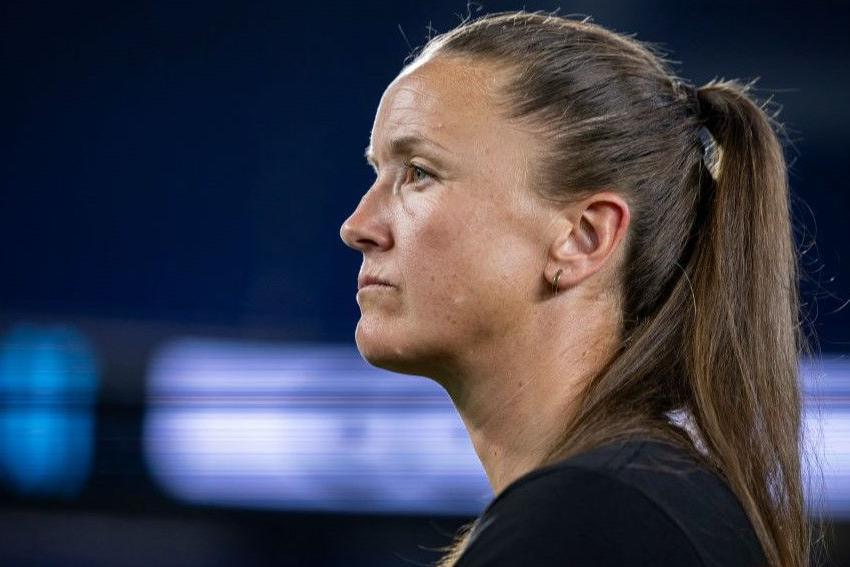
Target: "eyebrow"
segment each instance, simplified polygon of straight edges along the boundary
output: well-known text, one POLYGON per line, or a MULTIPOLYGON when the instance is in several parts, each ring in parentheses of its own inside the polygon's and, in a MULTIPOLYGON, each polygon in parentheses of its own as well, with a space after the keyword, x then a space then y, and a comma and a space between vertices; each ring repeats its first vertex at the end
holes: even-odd
MULTIPOLYGON (((449 150, 437 142, 426 137, 416 134, 408 134, 392 138, 388 144, 390 155, 397 155, 408 152, 417 147, 422 145, 431 146, 443 151, 449 150)), ((371 143, 365 149, 364 156, 369 163, 375 164, 371 143)))

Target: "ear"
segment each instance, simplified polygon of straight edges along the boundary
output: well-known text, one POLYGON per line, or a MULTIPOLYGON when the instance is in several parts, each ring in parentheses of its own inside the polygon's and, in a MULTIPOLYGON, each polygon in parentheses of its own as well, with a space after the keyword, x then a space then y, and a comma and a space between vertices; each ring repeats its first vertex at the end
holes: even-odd
POLYGON ((558 288, 562 290, 577 285, 607 265, 617 264, 630 220, 630 212, 628 204, 619 194, 606 190, 592 195, 559 211, 563 222, 555 223, 562 228, 551 244, 546 272, 550 288, 559 268, 562 272, 558 278, 558 288))

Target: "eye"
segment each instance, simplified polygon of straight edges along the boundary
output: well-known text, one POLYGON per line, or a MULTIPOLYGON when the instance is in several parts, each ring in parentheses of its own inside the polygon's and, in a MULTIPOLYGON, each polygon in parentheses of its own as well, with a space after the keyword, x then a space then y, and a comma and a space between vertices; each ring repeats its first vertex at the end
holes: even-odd
POLYGON ((432 174, 426 170, 408 161, 404 161, 405 173, 404 183, 412 182, 413 184, 421 183, 433 178, 432 174))

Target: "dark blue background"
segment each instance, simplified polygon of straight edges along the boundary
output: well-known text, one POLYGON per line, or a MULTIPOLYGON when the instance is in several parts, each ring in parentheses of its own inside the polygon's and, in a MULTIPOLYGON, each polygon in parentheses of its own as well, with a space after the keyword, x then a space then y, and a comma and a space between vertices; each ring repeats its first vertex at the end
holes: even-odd
MULTIPOLYGON (((400 27, 413 46, 425 42, 427 24, 443 32, 468 11, 463 2, 324 2, 307 5, 282 2, 165 2, 71 3, 30 1, 4 4, 2 23, 3 89, 2 206, 0 210, 3 276, 0 280, 1 307, 8 312, 273 328, 303 338, 350 340, 357 313, 353 291, 359 256, 340 242, 337 229, 372 180, 362 157, 379 97, 410 51, 400 27)), ((805 265, 818 284, 807 288, 809 302, 819 296, 818 323, 824 350, 845 350, 850 342, 850 309, 829 315, 850 295, 848 160, 848 9, 839 2, 797 3, 659 2, 563 3, 561 14, 586 13, 605 26, 669 47, 684 76, 700 84, 714 77, 760 78, 757 93, 784 106, 780 118, 790 130, 789 160, 798 216, 819 246, 805 255, 805 265)), ((488 2, 486 11, 523 7, 509 2, 488 2)), ((557 3, 526 3, 526 9, 553 9, 557 3)))

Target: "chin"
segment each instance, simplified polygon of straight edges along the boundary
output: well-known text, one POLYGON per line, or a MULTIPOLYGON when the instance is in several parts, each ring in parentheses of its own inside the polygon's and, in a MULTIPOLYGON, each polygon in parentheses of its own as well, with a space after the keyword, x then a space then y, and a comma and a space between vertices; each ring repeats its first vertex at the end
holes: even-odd
POLYGON ((355 341, 358 349, 363 359, 373 366, 395 372, 401 372, 400 367, 404 366, 403 361, 404 350, 393 345, 391 337, 392 333, 389 333, 385 326, 378 326, 367 324, 362 320, 358 323, 355 335, 355 341))
POLYGON ((393 372, 404 374, 419 375, 429 375, 421 353, 414 353, 412 349, 402 343, 398 342, 398 333, 394 332, 385 325, 375 325, 370 322, 366 322, 361 319, 357 326, 355 334, 355 341, 358 349, 363 359, 373 366, 393 372))

